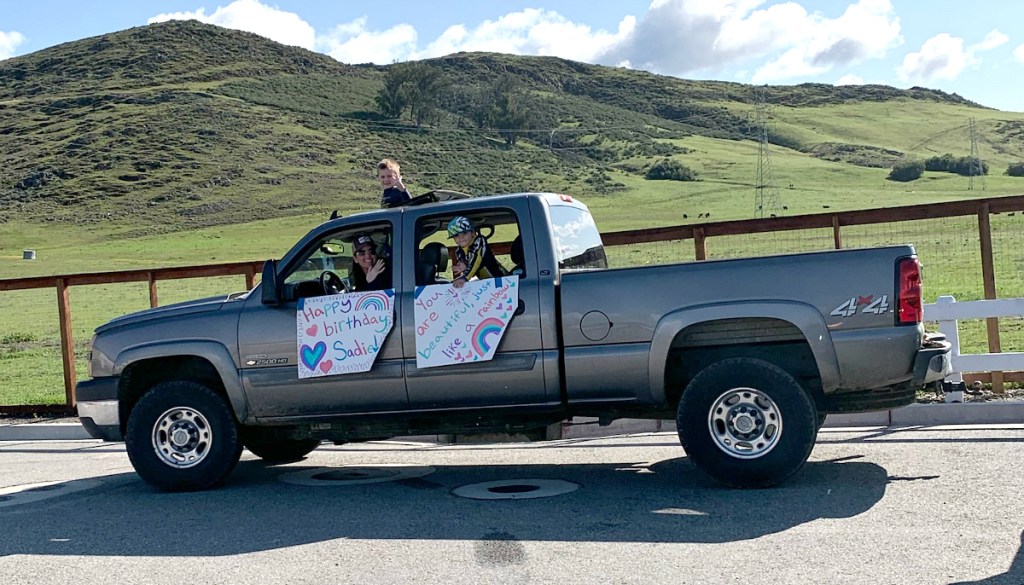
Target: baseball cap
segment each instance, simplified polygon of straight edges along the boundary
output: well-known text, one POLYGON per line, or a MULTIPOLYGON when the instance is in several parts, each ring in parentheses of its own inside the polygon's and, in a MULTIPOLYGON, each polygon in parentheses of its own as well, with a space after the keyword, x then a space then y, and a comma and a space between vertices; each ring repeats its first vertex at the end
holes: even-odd
POLYGON ((360 233, 355 236, 353 243, 353 249, 357 250, 363 246, 368 244, 376 247, 375 241, 368 235, 364 233, 360 233))

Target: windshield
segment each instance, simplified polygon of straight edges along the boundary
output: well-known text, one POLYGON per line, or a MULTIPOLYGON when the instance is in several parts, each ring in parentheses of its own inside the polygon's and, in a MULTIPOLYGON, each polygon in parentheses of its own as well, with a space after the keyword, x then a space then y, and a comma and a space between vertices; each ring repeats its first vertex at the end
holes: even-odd
POLYGON ((559 269, 607 268, 607 260, 601 238, 592 216, 586 209, 568 205, 551 205, 550 211, 555 249, 559 269))

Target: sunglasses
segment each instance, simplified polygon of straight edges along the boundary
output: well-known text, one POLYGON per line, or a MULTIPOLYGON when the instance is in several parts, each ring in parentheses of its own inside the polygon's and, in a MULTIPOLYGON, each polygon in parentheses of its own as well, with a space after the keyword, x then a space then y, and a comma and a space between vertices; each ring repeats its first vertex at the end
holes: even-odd
POLYGON ((375 255, 375 253, 373 249, 368 247, 356 250, 355 255, 359 256, 370 255, 375 255))

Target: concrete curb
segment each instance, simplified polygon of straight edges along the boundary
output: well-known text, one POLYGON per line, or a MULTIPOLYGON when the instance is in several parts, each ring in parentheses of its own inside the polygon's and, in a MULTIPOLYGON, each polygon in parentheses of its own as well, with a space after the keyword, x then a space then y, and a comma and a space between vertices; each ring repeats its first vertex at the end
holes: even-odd
MULTIPOLYGON (((857 427, 889 427, 1024 423, 1024 401, 999 401, 956 404, 915 404, 895 410, 856 414, 828 415, 824 426, 828 428, 857 427)), ((575 417, 573 423, 561 423, 561 438, 594 438, 614 435, 668 431, 673 433, 676 429, 674 421, 631 419, 620 419, 602 427, 596 418, 575 417)), ((0 425, 0 441, 23 441, 56 440, 63 441, 91 439, 79 423, 26 423, 14 425, 0 425)), ((556 433, 549 433, 549 438, 559 438, 556 433)), ((411 438, 411 440, 423 440, 428 437, 411 438)))

